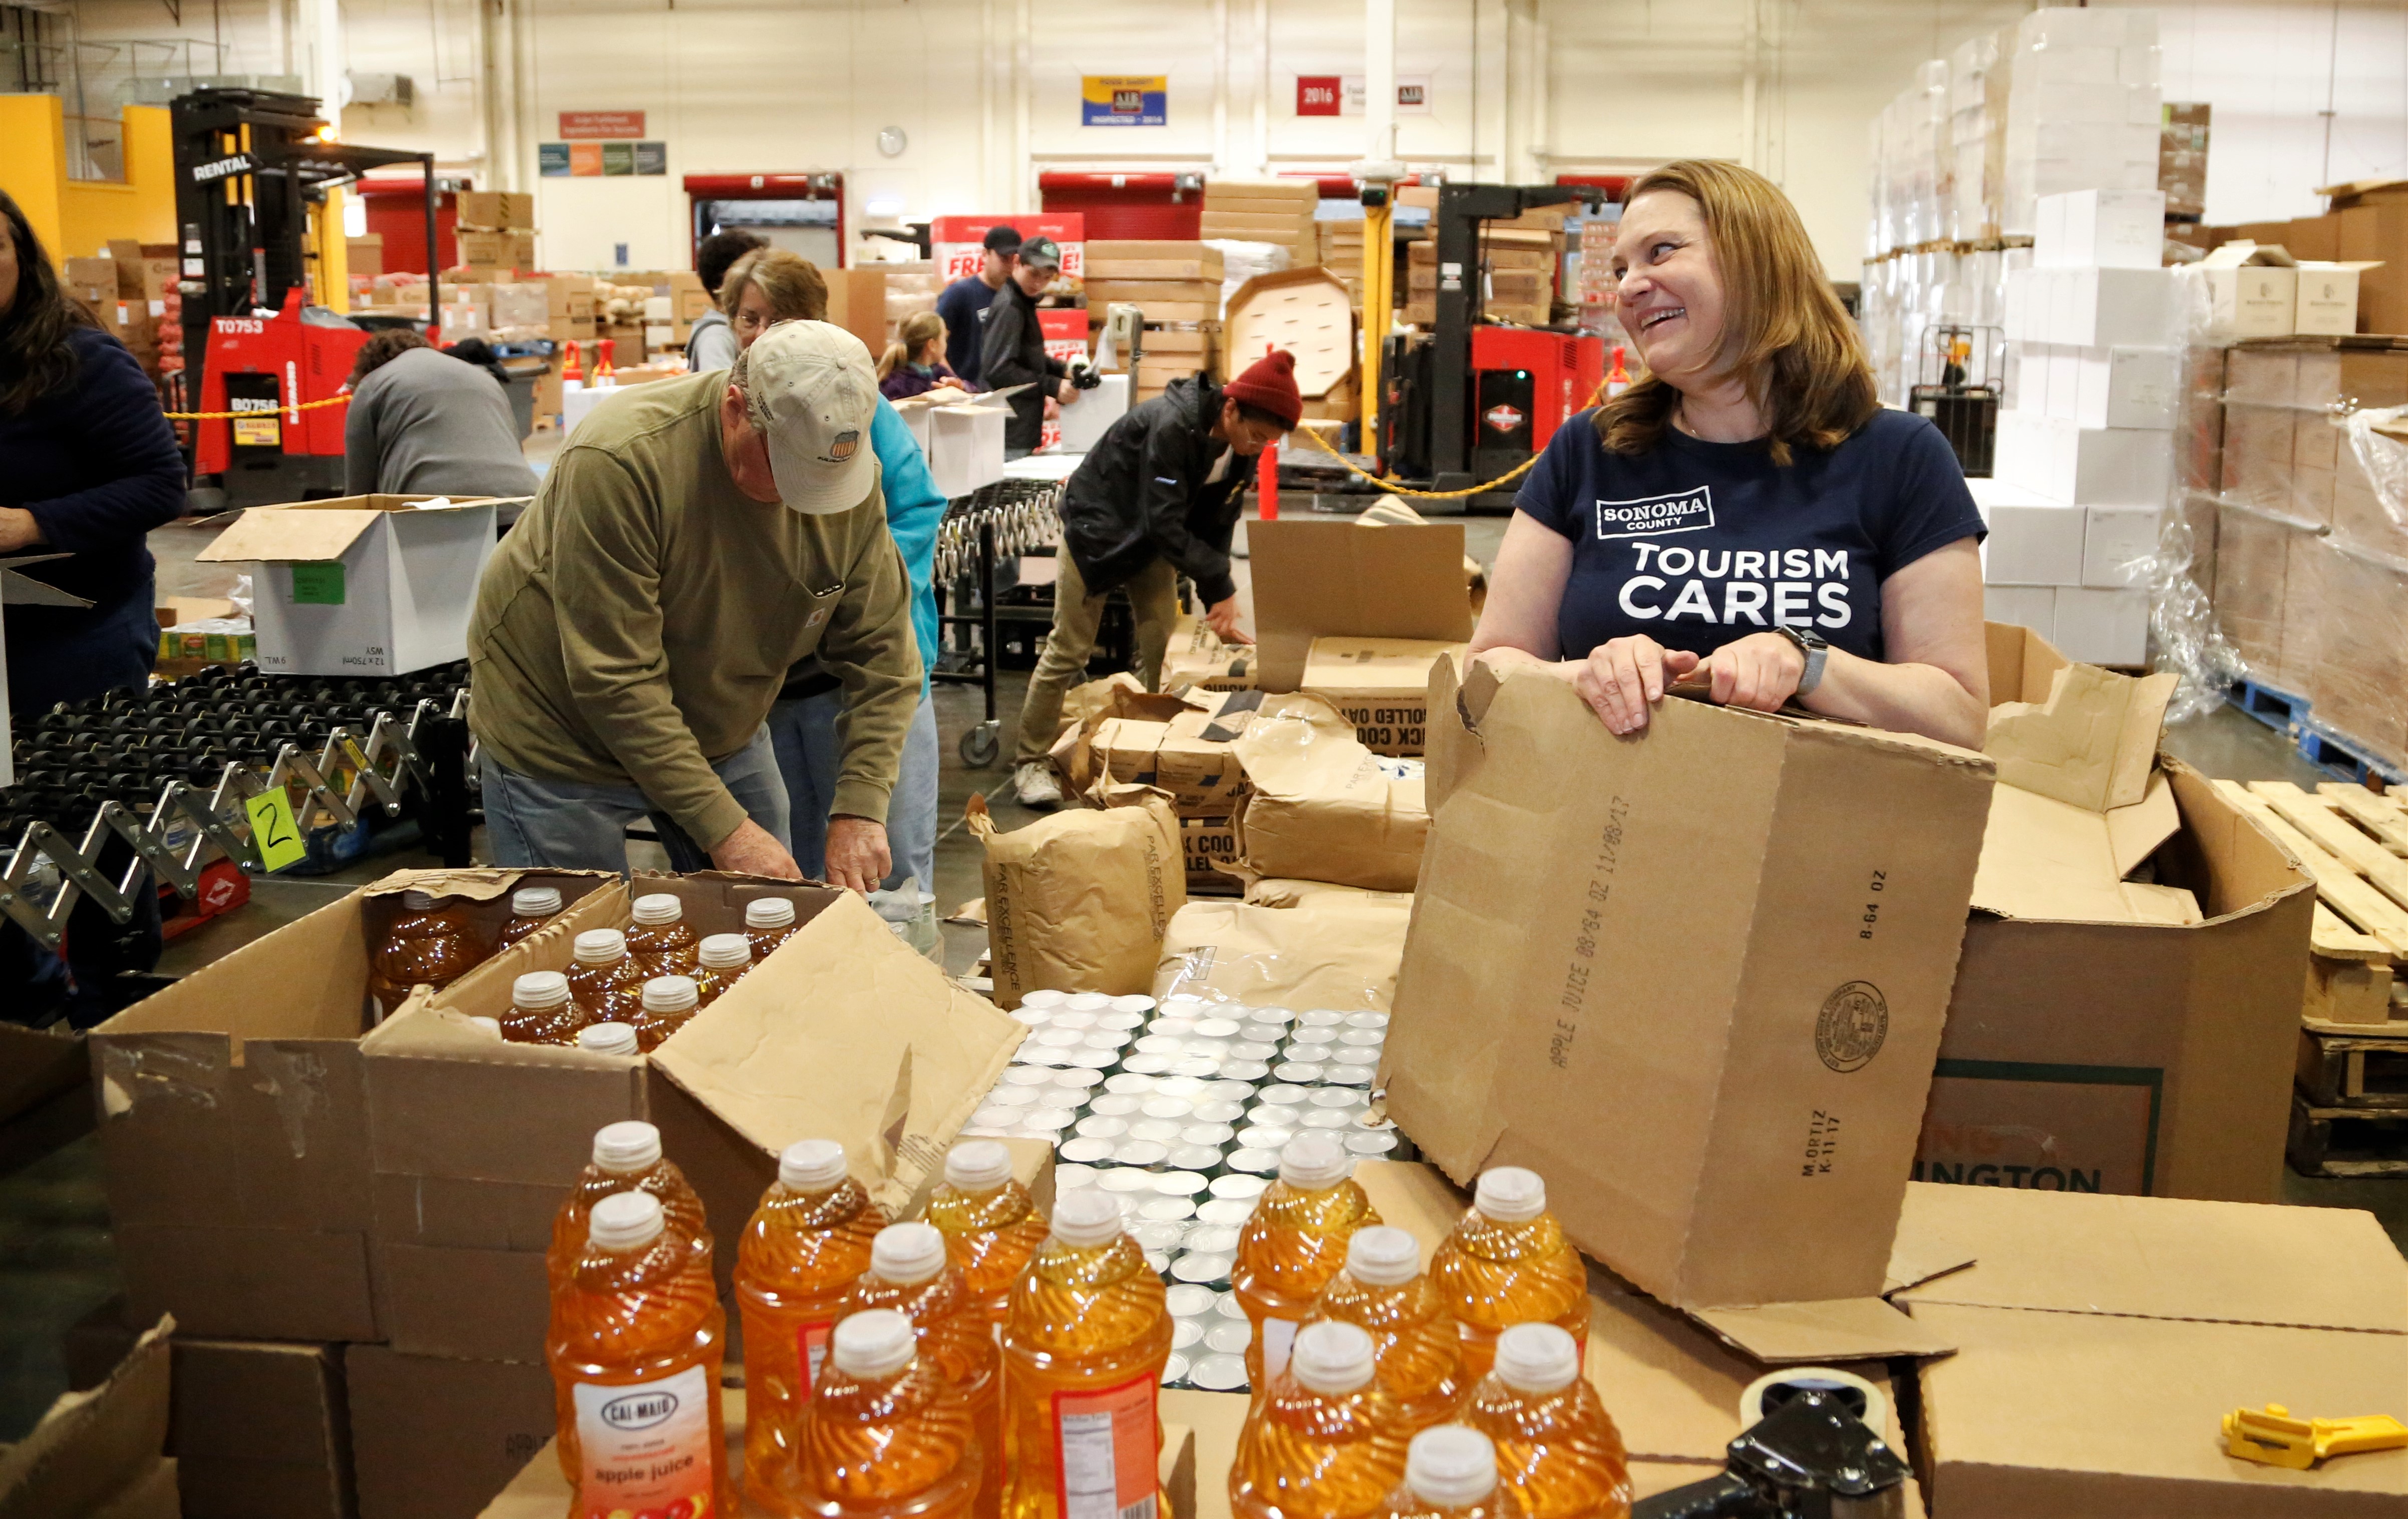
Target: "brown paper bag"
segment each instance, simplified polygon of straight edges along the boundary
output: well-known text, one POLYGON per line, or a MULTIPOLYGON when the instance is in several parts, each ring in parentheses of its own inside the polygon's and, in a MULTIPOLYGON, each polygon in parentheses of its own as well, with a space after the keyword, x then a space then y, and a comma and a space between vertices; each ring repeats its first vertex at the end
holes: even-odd
POLYGON ((1236 819, 1240 856, 1259 876, 1311 880, 1379 891, 1411 892, 1415 883, 1428 824, 1419 764, 1381 759, 1355 739, 1354 725, 1327 702, 1310 695, 1288 696, 1279 713, 1267 710, 1233 745, 1254 791, 1236 819))
POLYGON ((1157 1000, 1177 995, 1265 1006, 1386 1011, 1391 1005, 1412 912, 1411 896, 1360 893, 1307 896, 1290 909, 1237 902, 1191 901, 1171 921, 1151 990, 1157 1000))
POLYGON ((984 845, 983 873, 996 1002, 1005 1009, 1017 1007, 1027 992, 1043 989, 1125 995, 1149 992, 1168 921, 1187 902, 1179 824, 1167 796, 1152 788, 1120 787, 1108 792, 1103 810, 1068 810, 1010 833, 998 832, 982 796, 971 795, 968 825, 984 845))

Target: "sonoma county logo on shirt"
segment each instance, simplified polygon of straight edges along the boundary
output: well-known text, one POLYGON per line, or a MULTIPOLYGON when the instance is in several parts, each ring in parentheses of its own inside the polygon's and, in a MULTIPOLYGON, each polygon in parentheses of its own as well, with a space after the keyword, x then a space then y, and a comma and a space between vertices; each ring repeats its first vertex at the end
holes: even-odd
POLYGON ((1710 487, 1702 486, 1677 494, 1616 501, 1597 500, 1597 536, 1600 541, 1712 529, 1714 520, 1710 487))

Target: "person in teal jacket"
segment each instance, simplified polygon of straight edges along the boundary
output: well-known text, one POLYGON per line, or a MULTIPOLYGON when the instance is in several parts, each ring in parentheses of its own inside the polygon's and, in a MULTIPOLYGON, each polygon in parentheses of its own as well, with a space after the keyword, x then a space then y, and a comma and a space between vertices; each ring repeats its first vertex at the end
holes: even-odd
MULTIPOLYGON (((896 890, 908 876, 924 892, 932 891, 940 751, 929 681, 939 650, 939 622, 933 582, 934 548, 948 499, 934 487, 923 452, 908 425, 882 396, 873 418, 870 441, 879 462, 888 523, 912 590, 911 617, 924 669, 921 700, 905 740, 886 821, 893 864, 883 887, 896 890)), ((792 853, 806 877, 823 879, 828 819, 840 768, 843 695, 834 677, 808 660, 793 669, 767 722, 777 759, 790 795, 792 853)))

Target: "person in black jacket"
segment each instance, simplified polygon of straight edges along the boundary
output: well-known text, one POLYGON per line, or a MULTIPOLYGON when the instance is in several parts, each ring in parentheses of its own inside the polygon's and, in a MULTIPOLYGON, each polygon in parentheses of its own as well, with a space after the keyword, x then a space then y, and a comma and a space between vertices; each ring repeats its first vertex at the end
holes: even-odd
MULTIPOLYGON (((180 515, 185 502, 184 463, 151 383, 130 354, 65 294, 24 212, 0 191, 0 555, 64 554, 19 572, 91 604, 87 607, 13 604, 5 608, 7 696, 22 727, 53 705, 146 686, 155 656, 154 568, 145 534, 180 515)), ((12 923, 0 918, 0 1020, 41 1026, 64 1016, 77 1027, 90 1027, 140 994, 120 981, 120 972, 154 967, 162 946, 158 896, 147 876, 139 876, 130 922, 119 925, 90 896, 76 905, 66 925, 62 959, 12 923)), ((135 859, 122 840, 109 839, 97 861, 103 875, 115 881, 135 859)), ((73 833, 89 821, 86 813, 46 820, 73 833)))
POLYGON ((1063 799, 1045 757, 1058 732, 1064 694, 1084 678, 1108 595, 1125 587, 1136 620, 1140 678, 1154 689, 1178 609, 1177 583, 1182 573, 1194 580, 1209 625, 1226 643, 1251 642, 1240 623, 1229 551, 1254 459, 1298 424, 1302 408, 1290 352, 1274 351, 1223 387, 1202 375, 1173 381, 1161 395, 1134 408, 1108 428, 1067 483, 1059 512, 1062 522, 1053 626, 1025 699, 1020 721, 1014 785, 1023 805, 1047 808, 1063 799))
POLYGON ((1009 398, 1011 415, 1005 431, 1007 459, 1024 458, 1039 446, 1048 399, 1073 405, 1079 394, 1068 379, 1066 363, 1046 354, 1036 303, 1060 269, 1059 249, 1052 238, 1040 236, 1025 239, 1014 257, 1011 275, 990 307, 982 341, 980 382, 994 391, 1025 384, 1030 387, 1009 398))
POLYGON ((5 611, 8 690, 11 707, 23 713, 147 683, 156 652, 152 562, 145 535, 181 514, 185 504, 184 464, 151 382, 129 353, 64 293, 26 217, 12 199, 0 193, 0 553, 62 552, 68 556, 30 566, 23 574, 93 604, 87 608, 10 605, 5 611))

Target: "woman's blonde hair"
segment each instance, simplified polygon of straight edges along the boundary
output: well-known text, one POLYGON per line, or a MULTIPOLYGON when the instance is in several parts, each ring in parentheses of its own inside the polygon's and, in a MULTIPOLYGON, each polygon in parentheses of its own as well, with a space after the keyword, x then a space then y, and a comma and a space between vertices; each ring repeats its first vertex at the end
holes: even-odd
MULTIPOLYGON (((1878 391, 1857 328, 1824 273, 1796 208, 1778 187, 1756 172, 1725 161, 1687 160, 1667 164, 1640 177, 1627 191, 1626 205, 1651 192, 1676 192, 1698 205, 1725 295, 1725 329, 1719 360, 1724 371, 1739 376, 1767 428, 1769 451, 1775 465, 1787 467, 1797 446, 1828 452, 1879 411, 1878 391)), ((1673 385, 1651 374, 1601 406, 1594 420, 1604 448, 1620 455, 1646 452, 1660 440, 1681 398, 1673 385)))
POLYGON ((828 298, 824 278, 813 264, 790 251, 767 247, 744 255, 730 267, 720 291, 720 308, 733 322, 746 286, 758 286, 771 309, 774 321, 824 321, 828 298))
POLYGON ((902 322, 898 330, 898 340, 891 344, 878 362, 877 374, 882 382, 898 368, 914 361, 915 355, 931 341, 943 338, 948 331, 942 318, 933 310, 924 310, 912 314, 902 322))

